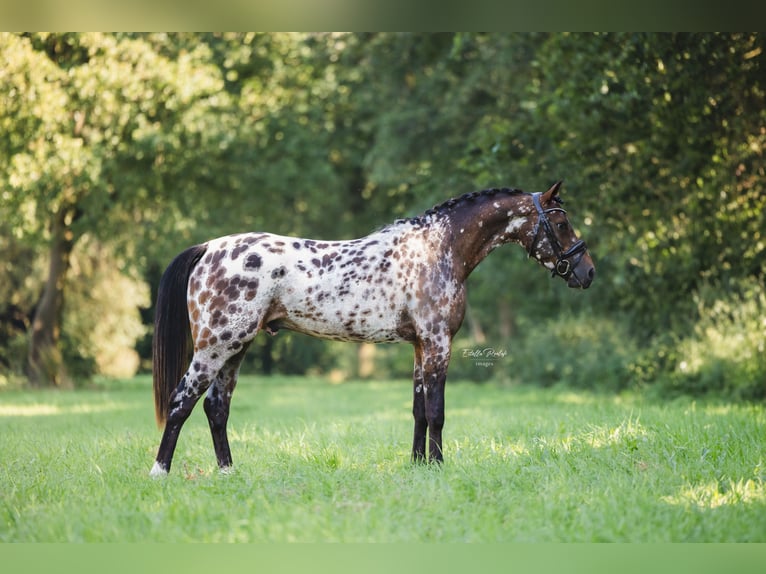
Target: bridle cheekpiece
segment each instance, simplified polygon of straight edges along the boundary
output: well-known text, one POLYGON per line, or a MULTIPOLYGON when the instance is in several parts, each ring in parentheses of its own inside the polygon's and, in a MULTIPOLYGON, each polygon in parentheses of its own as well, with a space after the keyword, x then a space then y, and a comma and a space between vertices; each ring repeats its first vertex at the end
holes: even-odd
MULTIPOLYGON (((540 237, 540 229, 542 228, 550 243, 557 259, 551 275, 558 275, 565 279, 569 279, 574 269, 579 263, 588 248, 583 240, 576 241, 569 249, 564 250, 555 233, 548 217, 549 213, 556 212, 567 213, 562 207, 554 207, 543 210, 540 200, 541 193, 533 193, 532 197, 538 216, 534 231, 534 238, 528 251, 529 257, 533 256, 540 237)), ((557 202, 561 204, 561 200, 556 198, 557 202)))

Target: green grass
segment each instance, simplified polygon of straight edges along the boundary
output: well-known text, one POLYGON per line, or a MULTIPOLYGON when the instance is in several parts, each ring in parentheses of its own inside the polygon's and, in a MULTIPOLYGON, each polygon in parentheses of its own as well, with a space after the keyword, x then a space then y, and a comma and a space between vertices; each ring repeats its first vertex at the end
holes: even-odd
POLYGON ((535 542, 590 541, 662 542, 766 541, 766 411, 762 405, 694 402, 686 398, 664 403, 636 396, 604 396, 564 390, 448 383, 444 466, 410 465, 411 418, 410 383, 400 381, 333 385, 321 379, 243 377, 234 396, 229 435, 236 469, 230 476, 217 473, 207 424, 200 404, 183 430, 170 476, 162 481, 147 477, 160 437, 155 426, 149 380, 141 379, 76 392, 8 391, 0 393, 0 541, 105 541, 114 542, 179 541, 531 541, 535 542))

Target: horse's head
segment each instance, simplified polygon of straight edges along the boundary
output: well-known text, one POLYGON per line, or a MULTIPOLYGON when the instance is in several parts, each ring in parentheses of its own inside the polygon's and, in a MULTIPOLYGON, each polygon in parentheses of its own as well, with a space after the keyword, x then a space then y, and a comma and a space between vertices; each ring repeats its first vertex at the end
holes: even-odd
POLYGON ((536 211, 531 217, 535 222, 531 232, 531 239, 527 248, 529 256, 534 258, 556 275, 567 281, 568 287, 585 289, 589 287, 595 275, 595 268, 585 242, 579 239, 568 220, 566 212, 561 206, 563 202, 557 194, 562 182, 558 181, 546 193, 534 193, 532 199, 536 211))

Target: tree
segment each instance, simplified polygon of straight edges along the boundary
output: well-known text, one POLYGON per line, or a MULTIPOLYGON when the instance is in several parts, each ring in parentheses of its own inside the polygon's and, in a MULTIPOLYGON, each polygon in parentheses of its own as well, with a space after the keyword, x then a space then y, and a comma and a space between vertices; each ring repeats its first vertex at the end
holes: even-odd
POLYGON ((760 34, 553 34, 542 36, 534 51, 520 109, 488 120, 494 130, 471 134, 489 174, 502 173, 510 164, 521 165, 526 172, 559 173, 576 196, 577 210, 591 224, 586 232, 598 258, 599 280, 594 285, 605 311, 629 314, 634 329, 650 336, 676 327, 695 311, 689 294, 706 282, 721 282, 724 289, 731 278, 763 274, 764 242, 759 240, 763 223, 764 196, 762 186, 766 82, 763 63, 764 40, 760 34))
MULTIPOLYGON (((68 326, 61 321, 64 304, 97 306, 100 298, 84 302, 85 276, 122 286, 121 277, 155 286, 166 263, 185 246, 219 235, 252 229, 326 238, 360 237, 396 217, 414 214, 453 195, 486 187, 509 185, 532 191, 564 178, 564 197, 595 256, 599 278, 585 296, 577 297, 531 270, 523 252, 512 248, 490 258, 472 275, 469 293, 471 327, 491 340, 542 346, 564 340, 576 316, 600 317, 612 332, 595 337, 607 346, 628 336, 636 340, 624 349, 663 348, 664 358, 678 339, 701 331, 694 322, 734 289, 744 297, 763 281, 766 242, 764 238, 766 114, 763 35, 757 34, 183 34, 0 34, 0 200, 0 248, 15 257, 1 291, 0 365, 11 365, 21 330, 30 329, 29 374, 39 384, 62 379, 62 349, 70 358, 85 339, 64 328, 94 331, 99 312, 82 313, 68 326), (97 268, 108 264, 119 268, 119 277, 97 268), (534 328, 535 337, 522 337, 526 327, 534 328)), ((304 372, 310 363, 329 368, 347 352, 282 336, 256 340, 251 353, 264 367, 304 372)), ((635 363, 671 365, 650 352, 635 363)), ((141 310, 148 328, 152 309, 141 310)), ((120 324, 113 315, 100 326, 120 324)), ((141 304, 139 295, 121 310, 141 304)))
POLYGON ((192 196, 216 178, 211 169, 215 158, 224 155, 229 142, 224 113, 230 104, 221 90, 223 84, 219 70, 206 62, 209 55, 204 46, 171 60, 156 53, 143 39, 99 34, 44 34, 24 36, 5 34, 0 37, 0 48, 6 61, 2 74, 2 125, 6 134, 1 155, 8 169, 4 170, 2 213, 20 235, 33 237, 48 244, 48 267, 43 289, 32 318, 27 372, 33 385, 60 384, 66 376, 59 343, 66 282, 73 247, 87 234, 121 249, 130 250, 136 226, 149 226, 148 239, 160 237, 164 218, 172 208, 166 194, 167 188, 183 188, 187 196, 192 196))

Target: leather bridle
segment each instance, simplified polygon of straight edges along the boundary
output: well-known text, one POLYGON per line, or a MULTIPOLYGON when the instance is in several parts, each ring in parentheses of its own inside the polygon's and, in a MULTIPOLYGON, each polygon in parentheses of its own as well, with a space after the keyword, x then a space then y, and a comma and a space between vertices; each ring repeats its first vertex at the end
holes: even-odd
POLYGON ((542 228, 550 243, 556 257, 556 262, 551 275, 557 275, 568 280, 572 274, 574 269, 580 262, 587 249, 586 243, 582 240, 578 240, 569 249, 564 250, 555 233, 548 217, 549 213, 556 212, 567 213, 562 207, 554 207, 546 209, 542 208, 540 200, 541 193, 535 193, 531 195, 538 214, 538 220, 535 225, 534 232, 534 238, 528 251, 528 256, 532 257, 540 239, 540 229, 542 228))

